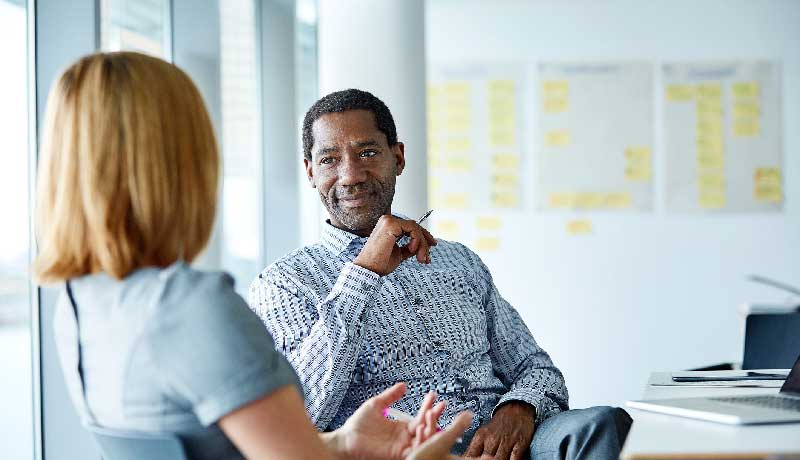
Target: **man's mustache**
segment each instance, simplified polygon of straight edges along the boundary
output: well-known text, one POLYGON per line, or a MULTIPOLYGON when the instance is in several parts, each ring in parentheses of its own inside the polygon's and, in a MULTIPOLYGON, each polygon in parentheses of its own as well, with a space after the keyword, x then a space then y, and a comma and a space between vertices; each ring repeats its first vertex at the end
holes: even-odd
POLYGON ((365 183, 348 186, 343 186, 333 189, 333 197, 338 200, 339 199, 347 199, 351 197, 359 194, 368 193, 373 191, 375 187, 371 186, 372 185, 365 183))

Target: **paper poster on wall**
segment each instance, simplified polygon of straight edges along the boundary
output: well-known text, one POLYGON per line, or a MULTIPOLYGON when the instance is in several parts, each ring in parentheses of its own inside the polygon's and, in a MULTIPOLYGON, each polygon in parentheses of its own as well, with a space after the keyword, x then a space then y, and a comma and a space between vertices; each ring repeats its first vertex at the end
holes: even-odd
POLYGON ((522 181, 520 176, 522 161, 522 134, 521 127, 523 112, 524 74, 522 66, 503 64, 481 64, 477 65, 433 67, 429 80, 428 97, 428 112, 429 200, 433 208, 448 211, 473 211, 517 209, 522 207, 522 181))
POLYGON ((676 212, 755 211, 779 211, 783 201, 783 177, 780 68, 777 63, 761 61, 757 62, 696 63, 669 63, 662 66, 666 170, 666 205, 668 210, 676 212))
POLYGON ((653 72, 650 64, 634 62, 613 62, 609 63, 542 63, 538 65, 538 129, 536 147, 536 209, 633 210, 647 211, 653 208, 652 180, 653 176, 653 72))

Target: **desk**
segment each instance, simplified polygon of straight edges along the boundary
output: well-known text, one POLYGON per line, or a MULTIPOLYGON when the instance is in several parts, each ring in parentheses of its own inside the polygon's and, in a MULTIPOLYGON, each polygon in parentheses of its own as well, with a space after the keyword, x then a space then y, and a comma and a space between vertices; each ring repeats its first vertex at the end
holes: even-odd
MULTIPOLYGON (((634 422, 621 455, 621 459, 690 459, 723 458, 747 459, 766 458, 774 459, 783 458, 800 459, 800 424, 783 424, 744 426, 727 425, 629 409, 634 422), (797 454, 789 457, 768 455, 768 454, 797 454), (743 456, 743 454, 762 453, 758 456, 743 456)), ((651 386, 652 381, 664 381, 664 373, 653 373, 642 395, 642 399, 657 399, 730 395, 777 394, 779 388, 723 388, 664 386, 651 386)))

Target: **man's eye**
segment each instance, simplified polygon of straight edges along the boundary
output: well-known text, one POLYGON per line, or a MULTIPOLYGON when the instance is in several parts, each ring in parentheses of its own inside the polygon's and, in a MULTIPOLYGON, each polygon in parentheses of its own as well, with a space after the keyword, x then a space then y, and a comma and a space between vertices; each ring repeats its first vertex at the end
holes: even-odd
POLYGON ((366 150, 361 153, 360 156, 366 158, 372 157, 378 154, 378 152, 374 150, 366 150))
POLYGON ((319 163, 325 165, 330 164, 332 163, 334 159, 331 157, 325 157, 321 159, 320 159, 319 163))

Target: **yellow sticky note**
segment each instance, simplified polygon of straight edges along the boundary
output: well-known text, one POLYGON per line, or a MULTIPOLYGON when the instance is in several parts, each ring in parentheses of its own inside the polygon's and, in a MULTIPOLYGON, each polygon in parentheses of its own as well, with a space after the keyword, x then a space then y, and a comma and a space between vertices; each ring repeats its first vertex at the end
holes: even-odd
POLYGON ((779 183, 778 185, 757 185, 754 189, 754 196, 757 201, 776 203, 782 202, 783 193, 782 192, 782 187, 779 183))
POLYGON ((652 174, 651 169, 649 165, 635 166, 630 166, 625 168, 625 176, 626 180, 633 182, 650 182, 652 174))
POLYGON ((479 216, 476 220, 476 226, 478 230, 485 231, 496 231, 500 230, 502 226, 502 222, 500 218, 496 216, 479 216))
POLYGON ((472 160, 470 157, 463 155, 449 155, 445 163, 447 171, 450 172, 468 172, 473 170, 474 165, 472 160))
POLYGON ((570 208, 574 207, 576 199, 576 194, 572 193, 559 192, 557 193, 551 193, 548 197, 548 201, 549 207, 557 209, 564 208, 570 208))
POLYGON ((696 147, 698 152, 715 152, 721 154, 723 151, 723 139, 721 135, 706 135, 703 133, 697 133, 696 142, 696 147))
POLYGON ((733 123, 733 135, 741 137, 747 137, 758 136, 760 133, 760 121, 757 119, 736 119, 733 123))
POLYGON ((513 130, 515 126, 515 112, 498 112, 496 113, 490 113, 490 117, 489 122, 492 129, 504 129, 513 130))
POLYGON ((585 192, 583 193, 578 193, 575 200, 574 207, 581 209, 597 209, 605 207, 606 200, 605 195, 601 193, 589 192, 585 192))
POLYGON ((446 145, 446 150, 449 152, 454 152, 458 153, 465 152, 469 151, 472 147, 471 142, 468 138, 448 138, 446 145))
POLYGON ((610 193, 606 194, 604 198, 605 202, 605 207, 613 209, 621 209, 630 208, 632 204, 632 200, 630 194, 623 192, 617 193, 610 193))
POLYGON ((501 154, 494 154, 492 157, 492 164, 494 168, 503 169, 513 169, 515 170, 519 168, 519 156, 515 154, 509 153, 505 153, 501 154))
POLYGON ((513 192, 492 192, 491 195, 491 203, 493 207, 500 208, 510 208, 518 206, 519 202, 519 199, 517 194, 513 192))
POLYGON ((759 83, 754 81, 748 82, 737 82, 732 85, 732 91, 735 98, 757 98, 760 94, 760 87, 759 83))
POLYGON ((507 100, 495 100, 489 101, 489 120, 494 120, 501 119, 508 116, 513 116, 516 111, 514 107, 514 102, 511 98, 507 100))
POLYGON ((696 159, 698 169, 718 169, 724 167, 724 158, 722 154, 713 153, 702 153, 698 152, 696 159))
POLYGON ((625 149, 624 154, 627 161, 632 162, 649 162, 652 155, 650 147, 638 146, 633 147, 629 147, 625 149))
POLYGON ((550 131, 545 134, 545 145, 548 147, 561 147, 566 146, 570 144, 571 140, 570 132, 566 130, 558 130, 556 131, 550 131))
POLYGON ((460 81, 451 81, 444 84, 444 94, 449 97, 462 97, 468 95, 470 91, 470 85, 468 82, 460 81))
POLYGON ((492 174, 492 184, 495 186, 514 186, 518 185, 519 181, 519 175, 511 173, 505 174, 492 174))
POLYGON ((698 203, 702 208, 709 209, 719 209, 724 208, 726 203, 726 199, 724 194, 716 191, 710 191, 706 192, 700 192, 698 199, 698 203))
POLYGON ((697 175, 697 185, 699 190, 724 190, 725 186, 725 179, 723 171, 705 171, 697 175))
POLYGON ((698 99, 721 99, 721 87, 720 83, 703 83, 697 85, 696 94, 698 99))
POLYGON ((569 90, 569 83, 565 80, 546 80, 541 83, 541 88, 543 93, 548 96, 555 96, 560 95, 564 96, 568 94, 569 90))
POLYGON ((488 83, 488 89, 490 92, 509 93, 514 93, 514 81, 506 79, 502 80, 498 79, 499 80, 490 80, 488 83))
POLYGON ((568 98, 564 97, 545 97, 542 101, 542 110, 546 113, 562 113, 567 111, 569 107, 569 102, 568 98))
POLYGON ((499 238, 495 237, 479 237, 476 241, 475 246, 475 250, 481 252, 494 251, 498 250, 500 246, 500 242, 499 238))
POLYGON ((749 101, 747 102, 735 102, 733 109, 733 113, 735 118, 755 118, 760 116, 760 104, 756 101, 749 101))
POLYGON ((722 111, 722 105, 721 100, 717 99, 705 99, 703 100, 698 100, 696 104, 696 110, 698 114, 698 118, 709 117, 721 117, 723 112, 722 111))
POLYGON ((693 100, 694 96, 694 87, 690 85, 684 84, 674 84, 666 86, 666 99, 670 102, 685 102, 693 100))
POLYGON ((492 129, 490 135, 490 141, 493 146, 500 146, 502 147, 513 146, 515 141, 515 134, 513 129, 492 129))
POLYGON ((723 125, 721 117, 709 117, 707 118, 698 118, 696 125, 696 131, 699 136, 715 136, 721 138, 723 131, 722 127, 723 125))
POLYGON ((586 235, 592 233, 592 221, 585 219, 578 219, 567 222, 566 226, 566 230, 568 234, 573 235, 586 235))
POLYGON ((436 237, 437 237, 449 240, 457 240, 460 232, 460 226, 458 222, 453 220, 438 220, 434 222, 433 228, 436 237))
POLYGON ((775 184, 781 182, 781 170, 778 168, 757 168, 754 172, 754 181, 758 183, 770 183, 775 184))
POLYGON ((459 193, 453 193, 444 195, 443 200, 443 204, 445 208, 450 209, 454 209, 458 210, 465 209, 468 205, 468 198, 467 194, 459 193))

